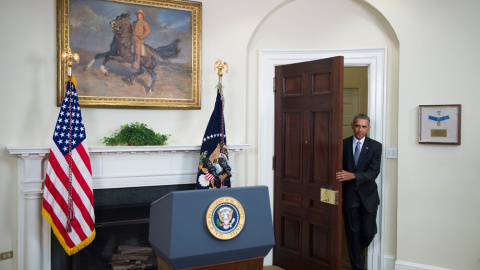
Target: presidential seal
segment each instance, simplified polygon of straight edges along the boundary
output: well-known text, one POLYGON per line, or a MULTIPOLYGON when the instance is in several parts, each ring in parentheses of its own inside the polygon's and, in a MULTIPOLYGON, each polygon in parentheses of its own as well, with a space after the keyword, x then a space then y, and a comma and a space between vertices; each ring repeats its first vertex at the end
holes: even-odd
POLYGON ((209 207, 206 214, 206 224, 208 229, 213 236, 221 240, 229 240, 237 236, 242 230, 244 226, 245 222, 245 213, 242 205, 235 199, 231 197, 221 197, 212 202, 209 207))

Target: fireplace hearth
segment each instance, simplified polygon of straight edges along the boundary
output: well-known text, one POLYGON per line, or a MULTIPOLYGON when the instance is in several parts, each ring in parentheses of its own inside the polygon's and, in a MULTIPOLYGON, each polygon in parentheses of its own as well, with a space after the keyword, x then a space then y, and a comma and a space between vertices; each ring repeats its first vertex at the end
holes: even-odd
POLYGON ((52 270, 82 270, 86 269, 97 270, 122 270, 126 269, 145 270, 157 270, 157 261, 148 241, 150 204, 154 201, 172 191, 190 190, 195 188, 195 184, 185 185, 159 186, 94 190, 95 220, 96 236, 92 243, 77 253, 69 257, 65 252, 54 235, 52 234, 51 244, 52 248, 51 252, 52 270))

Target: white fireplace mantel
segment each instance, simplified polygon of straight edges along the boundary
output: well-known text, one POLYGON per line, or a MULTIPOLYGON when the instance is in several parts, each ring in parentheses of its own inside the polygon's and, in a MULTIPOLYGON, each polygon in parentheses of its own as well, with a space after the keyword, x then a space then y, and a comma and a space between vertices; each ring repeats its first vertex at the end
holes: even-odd
MULTIPOLYGON (((92 169, 93 189, 127 188, 132 187, 192 184, 196 183, 196 177, 198 165, 200 146, 125 146, 121 147, 89 147, 89 151, 92 169)), ((43 185, 48 159, 49 148, 10 148, 6 149, 13 155, 18 156, 18 170, 17 193, 18 208, 17 229, 17 270, 32 269, 39 269, 51 270, 50 253, 50 225, 42 218, 41 213, 43 193, 43 185)), ((246 149, 249 145, 228 145, 229 155, 229 163, 232 169, 232 186, 235 182, 235 158, 236 152, 246 149)))

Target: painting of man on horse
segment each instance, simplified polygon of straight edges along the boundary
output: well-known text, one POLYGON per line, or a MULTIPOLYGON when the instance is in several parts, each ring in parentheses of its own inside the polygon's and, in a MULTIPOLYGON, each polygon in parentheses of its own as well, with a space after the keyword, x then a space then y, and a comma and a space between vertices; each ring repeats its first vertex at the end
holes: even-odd
POLYGON ((78 14, 78 20, 88 23, 75 25, 70 22, 71 36, 71 47, 75 48, 80 54, 80 58, 84 65, 76 70, 75 75, 80 83, 84 83, 86 87, 78 87, 80 93, 84 89, 83 95, 123 97, 186 98, 191 94, 192 73, 191 58, 191 31, 189 21, 189 14, 181 11, 146 7, 141 8, 117 2, 112 10, 111 3, 108 9, 95 9, 96 14, 92 14, 92 6, 102 5, 98 1, 88 0, 86 1, 70 1, 71 5, 88 10, 88 12, 78 14), (94 24, 106 21, 114 10, 123 11, 108 22, 109 29, 105 27, 105 22, 98 26, 94 24), (131 23, 130 12, 136 15, 137 20, 131 23), (83 34, 83 39, 77 38, 76 32, 83 34), (87 32, 94 28, 98 31, 87 32), (174 24, 167 20, 176 20, 174 24), (108 48, 102 51, 101 47, 108 48))

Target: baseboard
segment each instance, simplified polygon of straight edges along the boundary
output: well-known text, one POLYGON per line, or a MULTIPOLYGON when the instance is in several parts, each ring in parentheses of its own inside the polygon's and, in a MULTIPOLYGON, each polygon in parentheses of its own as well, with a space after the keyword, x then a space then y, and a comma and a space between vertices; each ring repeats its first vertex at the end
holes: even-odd
POLYGON ((449 270, 451 269, 437 267, 428 265, 425 265, 408 262, 402 261, 397 260, 396 262, 395 260, 395 270, 449 270))
MULTIPOLYGON (((384 255, 383 260, 384 264, 382 270, 450 270, 452 269, 443 268, 427 265, 418 264, 409 262, 401 261, 395 261, 395 256, 393 255, 384 255)), ((264 262, 264 266, 271 265, 273 264, 270 260, 269 263, 265 263, 265 259, 264 262)))
POLYGON ((384 270, 394 270, 395 268, 395 256, 393 255, 384 255, 384 270))

